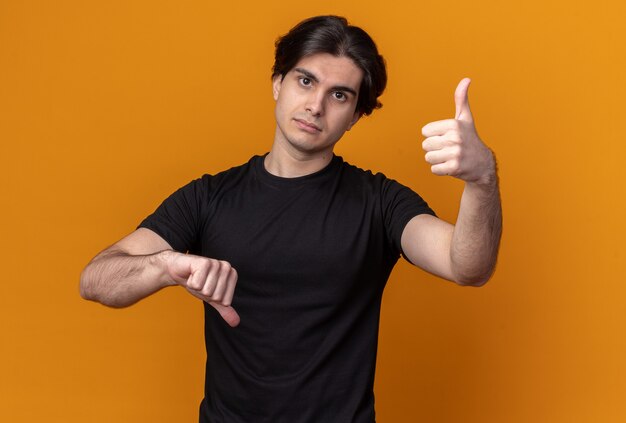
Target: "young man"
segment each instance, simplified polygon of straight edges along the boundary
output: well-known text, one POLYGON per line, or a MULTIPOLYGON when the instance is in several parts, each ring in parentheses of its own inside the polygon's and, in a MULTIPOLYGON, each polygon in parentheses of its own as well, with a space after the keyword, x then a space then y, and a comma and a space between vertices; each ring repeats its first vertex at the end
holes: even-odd
POLYGON ((95 257, 81 274, 81 294, 86 298, 114 307, 125 307, 167 286, 179 285, 204 302, 207 353, 205 395, 200 408, 200 422, 375 422, 373 387, 381 296, 389 274, 401 254, 417 267, 463 285, 483 285, 494 270, 500 236, 501 214, 494 156, 476 135, 467 98, 469 80, 464 79, 456 89, 456 118, 430 123, 423 128, 425 154, 434 174, 455 176, 466 182, 456 226, 438 219, 424 201, 414 192, 389 178, 353 167, 332 153, 335 143, 363 116, 377 108, 386 83, 385 65, 370 37, 362 29, 348 25, 344 18, 325 16, 303 21, 277 42, 272 84, 276 107, 276 130, 272 149, 264 156, 254 156, 248 163, 214 175, 205 175, 175 192, 132 233, 95 257))

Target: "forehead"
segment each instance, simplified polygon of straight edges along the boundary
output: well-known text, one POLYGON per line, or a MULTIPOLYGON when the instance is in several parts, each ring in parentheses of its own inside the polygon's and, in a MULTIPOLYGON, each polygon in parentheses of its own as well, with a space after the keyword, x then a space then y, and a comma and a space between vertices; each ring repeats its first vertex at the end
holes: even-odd
POLYGON ((332 86, 344 86, 352 88, 357 94, 363 77, 363 71, 355 64, 353 60, 345 56, 336 56, 325 53, 319 53, 303 57, 294 67, 293 72, 297 68, 303 69, 314 75, 320 84, 332 86))

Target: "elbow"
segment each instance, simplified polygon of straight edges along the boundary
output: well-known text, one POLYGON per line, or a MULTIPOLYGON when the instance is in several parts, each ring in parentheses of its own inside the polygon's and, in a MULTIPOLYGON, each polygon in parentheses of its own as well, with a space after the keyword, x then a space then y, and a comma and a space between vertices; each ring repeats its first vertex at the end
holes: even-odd
POLYGON ((79 293, 82 299, 90 301, 98 302, 106 305, 101 297, 98 292, 97 287, 92 278, 88 266, 81 272, 79 284, 79 293))
POLYGON ((90 282, 88 269, 88 265, 81 273, 79 281, 79 293, 82 299, 88 300, 95 301, 96 299, 90 282))
POLYGON ((487 283, 491 278, 494 272, 494 268, 489 268, 488 270, 481 272, 469 273, 455 272, 453 281, 459 285, 463 286, 476 287, 481 287, 487 283))
POLYGON ((486 284, 491 278, 494 273, 496 265, 495 256, 493 259, 487 260, 455 260, 452 257, 450 269, 453 277, 453 281, 462 286, 480 287, 486 284))
POLYGON ((122 308, 126 307, 130 304, 124 302, 113 293, 109 292, 108 295, 100 290, 97 289, 97 285, 95 282, 89 265, 81 272, 79 284, 79 293, 82 299, 99 303, 112 308, 122 308))
POLYGON ((458 277, 454 280, 457 284, 462 286, 477 287, 481 287, 486 284, 490 280, 490 276, 480 276, 476 277, 458 277))

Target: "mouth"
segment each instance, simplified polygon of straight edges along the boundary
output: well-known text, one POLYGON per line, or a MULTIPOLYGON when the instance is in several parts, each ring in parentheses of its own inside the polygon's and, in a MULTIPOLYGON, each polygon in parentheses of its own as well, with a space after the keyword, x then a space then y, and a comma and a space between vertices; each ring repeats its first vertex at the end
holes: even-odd
POLYGON ((314 124, 303 119, 294 118, 294 120, 299 128, 302 129, 307 132, 312 133, 317 133, 321 132, 321 128, 314 124))

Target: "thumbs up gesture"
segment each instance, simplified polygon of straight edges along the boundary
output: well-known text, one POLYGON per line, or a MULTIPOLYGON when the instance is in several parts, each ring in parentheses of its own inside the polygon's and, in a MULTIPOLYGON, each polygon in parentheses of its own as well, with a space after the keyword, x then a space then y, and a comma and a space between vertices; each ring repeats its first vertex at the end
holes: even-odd
POLYGON ((495 160, 492 152, 481 140, 476 131, 472 114, 469 106, 468 95, 468 89, 471 82, 470 78, 464 78, 457 86, 455 93, 456 114, 454 119, 448 119, 429 123, 422 128, 422 135, 426 138, 421 145, 426 152, 425 158, 427 162, 431 164, 431 171, 436 175, 449 175, 468 182, 483 184, 487 184, 495 180, 495 160))

